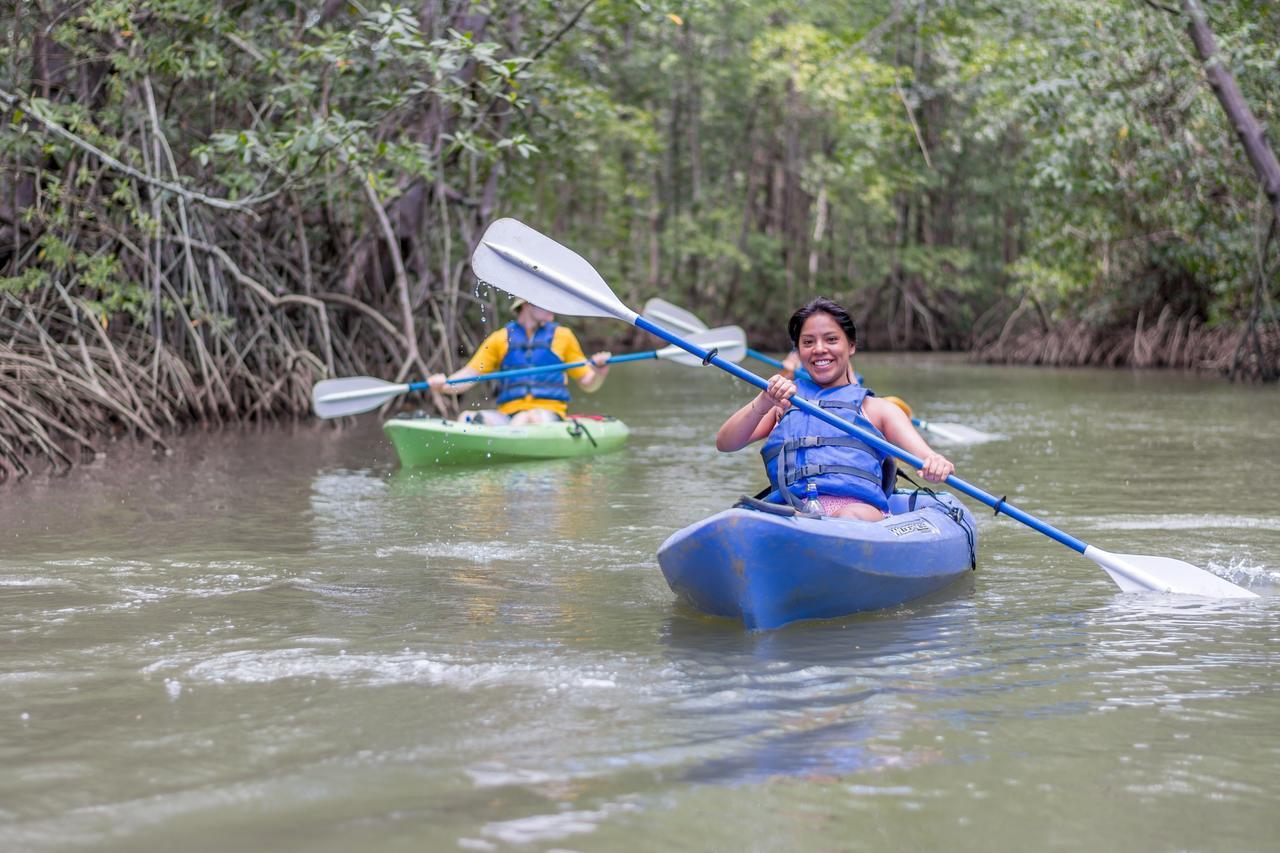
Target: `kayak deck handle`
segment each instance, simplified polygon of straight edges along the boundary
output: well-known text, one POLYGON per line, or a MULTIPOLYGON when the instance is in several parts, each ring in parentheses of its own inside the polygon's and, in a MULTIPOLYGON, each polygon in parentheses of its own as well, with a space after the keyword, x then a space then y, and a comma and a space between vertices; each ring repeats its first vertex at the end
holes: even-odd
POLYGON ((572 426, 566 428, 567 434, 574 438, 580 438, 585 435, 591 443, 593 447, 598 447, 598 443, 584 425, 575 420, 572 426))

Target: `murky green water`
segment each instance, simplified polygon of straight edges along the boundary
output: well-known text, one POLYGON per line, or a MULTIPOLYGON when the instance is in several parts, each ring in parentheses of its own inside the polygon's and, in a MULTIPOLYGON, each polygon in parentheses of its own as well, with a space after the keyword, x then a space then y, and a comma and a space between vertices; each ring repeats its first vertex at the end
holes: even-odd
POLYGON ((717 455, 710 440, 721 419, 751 392, 713 371, 653 363, 617 369, 604 390, 577 407, 619 414, 634 427, 628 449, 604 458, 455 471, 400 471, 373 418, 340 432, 327 427, 185 436, 170 459, 123 453, 70 477, 0 490, 0 849, 29 850, 815 849, 1013 849, 1266 850, 1276 845, 1280 783, 1280 393, 1179 376, 987 368, 937 360, 861 358, 870 385, 905 396, 922 416, 1002 433, 1005 441, 948 449, 965 477, 1101 548, 1186 558, 1262 593, 1254 603, 1123 595, 1092 562, 977 506, 982 537, 976 577, 930 604, 754 635, 677 607, 653 560, 665 536, 763 484, 755 454, 717 455))

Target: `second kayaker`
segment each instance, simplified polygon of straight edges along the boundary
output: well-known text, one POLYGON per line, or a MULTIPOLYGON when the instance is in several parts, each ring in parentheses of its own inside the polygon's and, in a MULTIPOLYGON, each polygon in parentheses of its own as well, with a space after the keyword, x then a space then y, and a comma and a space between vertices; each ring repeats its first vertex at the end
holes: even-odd
MULTIPOLYGON (((509 370, 539 366, 551 366, 588 360, 573 332, 556 322, 551 312, 517 298, 510 306, 515 319, 489 335, 464 367, 447 376, 441 372, 426 379, 431 388, 442 393, 459 394, 471 387, 471 383, 446 384, 447 380, 471 378, 499 370, 509 370)), ((568 378, 573 378, 586 393, 594 392, 603 385, 609 370, 607 363, 611 353, 603 351, 590 356, 590 364, 575 368, 521 376, 500 382, 497 391, 497 409, 464 412, 460 419, 490 425, 543 423, 564 419, 570 399, 568 378)))
POLYGON ((930 448, 901 407, 872 395, 850 379, 855 374, 850 363, 856 349, 856 328, 848 311, 836 302, 819 296, 795 312, 788 323, 788 331, 802 365, 810 378, 793 381, 780 374, 769 378, 767 389, 727 419, 717 434, 716 445, 721 452, 732 452, 765 438, 761 453, 774 491, 765 499, 828 515, 874 521, 885 518, 888 510, 887 493, 892 492, 894 467, 891 456, 790 405, 789 398, 796 394, 922 458, 921 477, 938 483, 954 472, 954 464, 930 448))

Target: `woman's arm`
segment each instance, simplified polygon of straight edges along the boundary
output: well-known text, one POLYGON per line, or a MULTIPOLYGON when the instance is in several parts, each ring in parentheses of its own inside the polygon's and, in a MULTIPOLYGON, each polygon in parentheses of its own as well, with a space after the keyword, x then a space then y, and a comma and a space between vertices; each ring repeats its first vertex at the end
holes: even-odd
POLYGON ((790 406, 789 399, 796 391, 795 384, 781 375, 774 375, 768 382, 768 387, 749 403, 730 416, 717 433, 716 448, 722 452, 733 452, 767 436, 777 424, 778 420, 790 406))
POLYGON ((797 370, 801 365, 801 361, 797 351, 793 348, 783 359, 780 374, 789 379, 794 379, 797 370))
POLYGON ((590 357, 591 366, 584 368, 588 372, 581 374, 576 381, 585 393, 593 393, 602 386, 608 374, 609 369, 608 360, 611 356, 610 351, 600 351, 590 357))
POLYGON ((447 376, 441 372, 427 377, 427 383, 435 391, 458 396, 473 387, 474 383, 445 384, 447 379, 467 379, 477 377, 499 369, 507 351, 507 332, 505 328, 499 328, 487 337, 466 365, 447 376))
POLYGON ((481 375, 479 371, 469 366, 465 366, 448 376, 442 373, 434 374, 428 377, 426 381, 431 388, 438 392, 447 394, 458 395, 473 387, 473 383, 466 383, 446 384, 446 380, 473 378, 481 375))
POLYGON ((933 450, 915 428, 907 414, 898 405, 873 397, 867 397, 863 404, 864 415, 878 428, 888 441, 921 458, 925 465, 918 471, 919 475, 932 482, 940 482, 955 471, 955 466, 947 458, 933 450))

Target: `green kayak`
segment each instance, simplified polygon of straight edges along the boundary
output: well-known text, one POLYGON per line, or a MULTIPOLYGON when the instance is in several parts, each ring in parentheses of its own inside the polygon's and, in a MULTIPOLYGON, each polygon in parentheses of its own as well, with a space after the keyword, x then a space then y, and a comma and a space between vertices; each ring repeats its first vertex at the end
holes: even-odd
POLYGON ((416 467, 443 464, 472 464, 584 456, 618 449, 625 441, 630 430, 623 422, 612 417, 571 415, 568 420, 556 423, 516 426, 493 426, 460 423, 435 417, 394 418, 385 422, 382 427, 393 443, 403 467, 416 467))

